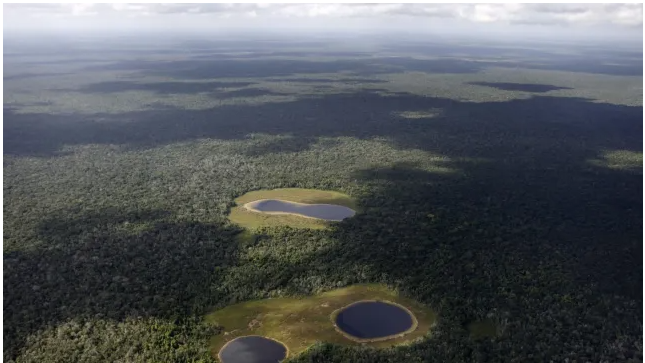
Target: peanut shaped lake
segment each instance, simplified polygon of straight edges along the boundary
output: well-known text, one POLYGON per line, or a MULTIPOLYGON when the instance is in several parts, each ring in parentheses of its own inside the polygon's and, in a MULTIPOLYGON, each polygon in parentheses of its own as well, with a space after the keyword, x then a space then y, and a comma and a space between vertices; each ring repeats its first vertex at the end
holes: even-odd
POLYGON ((334 321, 338 329, 348 338, 359 341, 380 340, 390 339, 398 335, 410 332, 416 328, 416 319, 412 316, 410 311, 400 305, 379 301, 361 301, 352 304, 344 308, 337 313, 334 321))
POLYGON ((218 355, 219 359, 222 363, 276 363, 281 361, 286 358, 287 352, 287 348, 282 344, 274 340, 260 336, 243 336, 230 341, 221 349, 218 355))
POLYGON ((264 199, 248 203, 245 206, 248 210, 270 214, 291 214, 305 217, 325 220, 330 221, 340 221, 346 218, 354 216, 356 212, 352 209, 344 206, 331 204, 308 204, 272 199, 264 199))

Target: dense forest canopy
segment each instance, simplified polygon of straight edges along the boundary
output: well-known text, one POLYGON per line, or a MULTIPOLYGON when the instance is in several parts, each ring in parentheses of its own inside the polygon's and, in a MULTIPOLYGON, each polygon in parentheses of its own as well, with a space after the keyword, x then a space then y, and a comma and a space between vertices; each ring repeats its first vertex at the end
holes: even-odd
POLYGON ((567 45, 525 44, 517 47, 406 39, 350 45, 331 39, 300 42, 233 39, 123 39, 92 42, 43 40, 39 43, 11 41, 4 46, 3 170, 4 362, 162 361, 167 362, 212 362, 208 341, 222 331, 203 317, 214 309, 261 298, 307 296, 360 283, 382 283, 438 312, 439 319, 431 334, 408 345, 383 349, 318 342, 290 362, 314 362, 617 361, 642 361, 642 49, 631 51, 567 45), (238 238, 245 229, 227 218, 237 198, 251 191, 280 188, 308 188, 343 192, 355 200, 361 213, 323 230, 265 225, 251 238, 238 238), (467 326, 488 319, 503 327, 494 338, 474 339, 467 326))

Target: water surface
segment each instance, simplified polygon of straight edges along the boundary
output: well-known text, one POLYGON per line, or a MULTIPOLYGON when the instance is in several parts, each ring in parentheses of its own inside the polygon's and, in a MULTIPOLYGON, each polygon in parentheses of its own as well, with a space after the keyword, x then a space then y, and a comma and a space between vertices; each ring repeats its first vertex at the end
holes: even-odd
POLYGON ((355 212, 353 209, 344 206, 329 204, 303 204, 280 200, 268 199, 254 202, 251 203, 252 208, 260 212, 274 213, 278 212, 299 214, 308 217, 332 221, 340 221, 346 218, 354 216, 355 212))
POLYGON ((398 306, 384 302, 376 301, 366 301, 353 304, 344 309, 337 315, 335 324, 344 332, 354 337, 362 339, 372 339, 381 338, 406 332, 414 324, 412 316, 404 309, 398 306))
POLYGON ((275 363, 279 362, 285 358, 287 353, 286 347, 277 341, 259 336, 247 336, 234 339, 225 345, 219 352, 219 357, 222 363, 275 363))

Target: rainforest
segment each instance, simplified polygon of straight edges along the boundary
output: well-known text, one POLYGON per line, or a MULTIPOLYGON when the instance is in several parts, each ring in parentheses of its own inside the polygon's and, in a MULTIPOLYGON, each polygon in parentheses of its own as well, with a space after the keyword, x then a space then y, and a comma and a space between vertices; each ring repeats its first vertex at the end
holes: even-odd
POLYGON ((3 162, 3 353, 5 362, 216 362, 223 344, 241 336, 224 354, 236 363, 244 342, 255 341, 286 362, 642 362, 642 162, 643 135, 642 50, 557 43, 502 44, 401 36, 395 39, 277 37, 218 36, 85 38, 28 37, 4 40, 3 162), (375 344, 359 344, 335 330, 332 311, 363 300, 395 303, 414 313, 393 332, 404 335, 375 344), (244 210, 244 204, 264 199, 340 206, 353 212, 330 221, 244 210))

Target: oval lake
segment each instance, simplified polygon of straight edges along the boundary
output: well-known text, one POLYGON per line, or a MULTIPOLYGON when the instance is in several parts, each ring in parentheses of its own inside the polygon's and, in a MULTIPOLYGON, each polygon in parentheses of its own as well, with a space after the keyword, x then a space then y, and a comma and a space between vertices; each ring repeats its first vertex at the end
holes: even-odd
POLYGON ((356 212, 352 209, 344 206, 331 204, 307 204, 271 199, 265 199, 252 202, 246 204, 247 208, 254 211, 272 214, 295 214, 307 217, 332 221, 340 221, 346 218, 354 216, 356 212))
POLYGON ((276 363, 286 358, 287 350, 283 344, 271 339, 259 336, 243 336, 230 341, 221 349, 218 355, 221 363, 276 363))
POLYGON ((336 317, 335 323, 340 330, 351 336, 361 339, 378 339, 403 333, 414 327, 414 321, 410 313, 403 308, 399 306, 384 302, 376 301, 365 301, 352 304, 340 311, 336 317))

